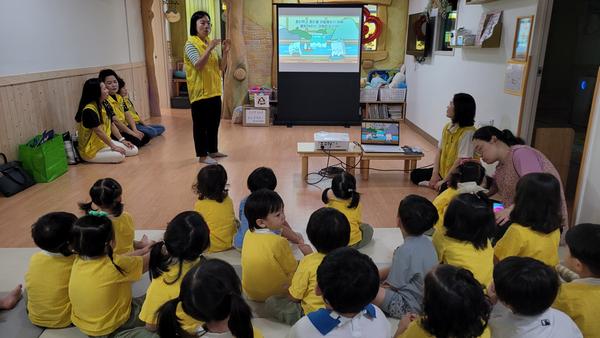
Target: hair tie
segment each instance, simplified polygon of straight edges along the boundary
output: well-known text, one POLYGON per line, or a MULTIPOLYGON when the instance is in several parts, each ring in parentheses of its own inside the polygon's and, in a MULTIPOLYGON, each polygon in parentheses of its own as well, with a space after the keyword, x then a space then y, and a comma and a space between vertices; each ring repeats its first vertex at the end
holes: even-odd
POLYGON ((108 217, 108 213, 107 213, 103 211, 94 210, 90 210, 89 212, 88 210, 88 215, 99 217, 108 217))

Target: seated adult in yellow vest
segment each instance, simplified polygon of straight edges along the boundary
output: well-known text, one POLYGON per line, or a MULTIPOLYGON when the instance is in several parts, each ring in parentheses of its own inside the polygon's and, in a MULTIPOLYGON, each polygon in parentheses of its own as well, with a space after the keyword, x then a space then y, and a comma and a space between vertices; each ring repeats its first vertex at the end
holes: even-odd
POLYGON ((224 71, 228 56, 229 46, 229 40, 223 41, 222 57, 221 61, 214 49, 221 43, 221 39, 210 39, 208 35, 211 30, 210 16, 205 12, 199 11, 192 14, 190 26, 190 36, 185 44, 184 55, 184 61, 188 90, 192 111, 193 133, 196 155, 201 163, 212 164, 217 163, 214 158, 227 156, 218 151, 218 132, 221 115, 221 104, 222 86, 221 71, 224 71))
POLYGON ((92 78, 87 80, 84 84, 78 110, 75 119, 79 124, 78 129, 78 150, 83 160, 90 162, 101 163, 118 163, 123 161, 126 156, 132 156, 137 155, 138 149, 121 135, 116 127, 112 122, 112 116, 108 114, 103 104, 108 94, 108 90, 105 85, 96 78, 92 78), (111 140, 111 135, 114 135, 119 141, 111 140))
POLYGON ((476 111, 476 104, 474 99, 471 95, 464 93, 455 94, 447 107, 446 116, 452 120, 444 126, 442 133, 442 138, 437 148, 433 169, 418 169, 411 171, 411 181, 415 184, 425 181, 429 181, 427 186, 439 190, 442 184, 448 181, 450 173, 460 164, 461 159, 472 158, 474 151, 474 147, 472 143, 472 138, 475 131, 474 123, 476 111))
POLYGON ((131 100, 129 97, 127 88, 125 82, 121 77, 117 77, 119 88, 118 94, 121 95, 124 101, 124 112, 130 114, 133 119, 135 126, 138 130, 142 132, 150 138, 155 138, 153 137, 160 136, 165 130, 165 126, 158 124, 147 124, 142 121, 131 100))
POLYGON ((109 95, 106 100, 109 104, 114 113, 113 121, 125 139, 133 144, 138 148, 143 146, 149 142, 150 138, 136 128, 135 121, 129 112, 125 111, 125 103, 122 96, 118 94, 119 87, 117 78, 119 76, 111 69, 105 69, 99 72, 99 80, 104 83, 109 91, 109 95))

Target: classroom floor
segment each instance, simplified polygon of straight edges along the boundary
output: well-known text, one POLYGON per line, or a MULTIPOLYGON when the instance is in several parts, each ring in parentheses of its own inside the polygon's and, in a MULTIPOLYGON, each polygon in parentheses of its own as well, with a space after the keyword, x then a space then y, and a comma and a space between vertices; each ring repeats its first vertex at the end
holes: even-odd
MULTIPOLYGON (((160 118, 152 118, 151 122, 164 124, 168 131, 140 150, 139 156, 127 158, 122 164, 80 164, 70 167, 67 173, 53 182, 46 184, 38 184, 10 198, 0 197, 0 247, 34 247, 30 234, 30 226, 42 214, 52 211, 68 211, 78 214, 77 203, 89 201, 89 189, 98 178, 111 177, 120 182, 124 189, 123 200, 126 210, 132 214, 137 229, 164 229, 168 221, 181 211, 192 210, 196 197, 192 190, 198 170, 203 166, 195 158, 191 124, 190 110, 171 109, 164 111, 160 118)), ((349 128, 316 126, 299 126, 243 127, 228 120, 222 120, 219 137, 219 150, 230 156, 218 161, 227 169, 229 180, 229 193, 237 208, 240 200, 247 195, 246 180, 249 173, 258 166, 268 166, 274 170, 278 179, 277 190, 284 200, 287 220, 293 228, 303 229, 311 213, 322 205, 320 192, 331 183, 326 179, 316 186, 304 185, 301 175, 301 161, 296 152, 296 142, 312 141, 314 131, 350 132, 351 140, 358 141, 360 134, 359 126, 349 128)), ((398 203, 407 194, 419 194, 432 199, 435 195, 434 191, 410 184, 407 173, 399 171, 371 171, 368 181, 362 181, 357 171, 358 188, 363 206, 363 220, 375 227, 394 227, 398 203)), ((401 124, 401 145, 421 146, 426 156, 418 163, 418 167, 432 164, 435 147, 405 124, 401 124)), ((403 170, 405 164, 400 161, 371 161, 371 168, 403 170)), ((327 158, 311 158, 309 162, 309 172, 315 172, 326 166, 327 158)), ((320 176, 310 175, 309 181, 317 181, 320 176)), ((329 165, 339 163, 332 158, 329 165)))

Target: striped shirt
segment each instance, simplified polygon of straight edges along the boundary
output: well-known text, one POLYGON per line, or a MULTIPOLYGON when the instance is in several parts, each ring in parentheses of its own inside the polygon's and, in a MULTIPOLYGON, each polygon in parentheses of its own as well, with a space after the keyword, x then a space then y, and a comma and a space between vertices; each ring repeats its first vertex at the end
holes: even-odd
POLYGON ((200 55, 198 50, 192 43, 188 41, 185 45, 185 52, 188 58, 191 62, 192 64, 196 64, 200 58, 200 55))

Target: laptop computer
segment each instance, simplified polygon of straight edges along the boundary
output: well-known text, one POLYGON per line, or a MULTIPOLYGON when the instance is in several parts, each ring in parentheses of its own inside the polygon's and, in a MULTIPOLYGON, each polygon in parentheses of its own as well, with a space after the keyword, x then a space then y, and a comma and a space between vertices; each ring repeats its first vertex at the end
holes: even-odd
POLYGON ((400 126, 399 121, 391 120, 363 120, 361 127, 361 145, 364 151, 368 153, 400 153, 405 151, 400 146, 400 126))

